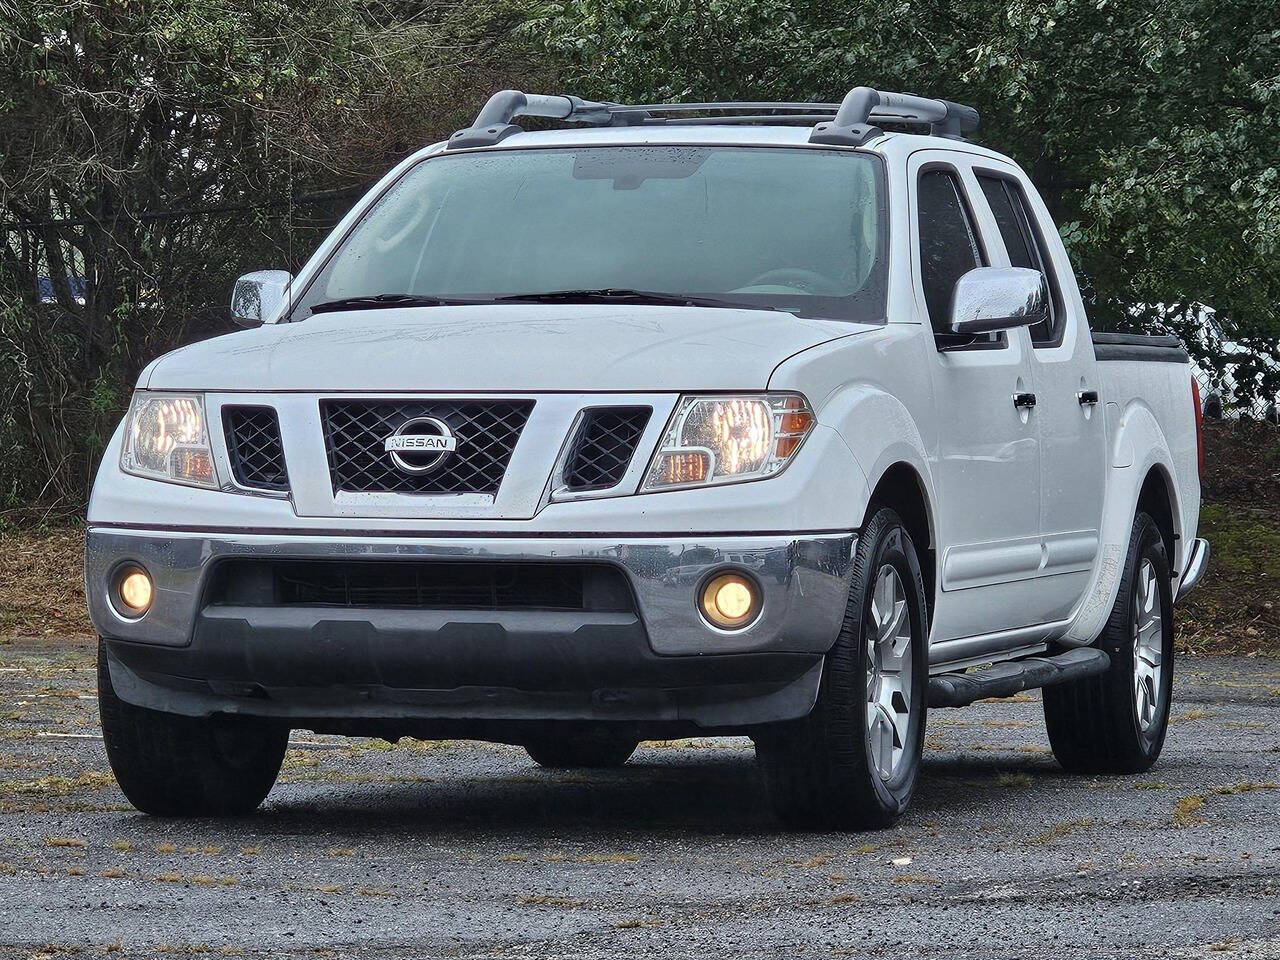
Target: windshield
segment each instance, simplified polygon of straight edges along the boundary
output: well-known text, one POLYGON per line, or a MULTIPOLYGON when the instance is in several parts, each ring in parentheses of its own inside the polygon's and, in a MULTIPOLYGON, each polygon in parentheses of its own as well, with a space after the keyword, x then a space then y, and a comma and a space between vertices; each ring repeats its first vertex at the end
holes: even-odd
POLYGON ((798 148, 675 146, 616 146, 560 149, 524 149, 435 156, 413 167, 361 218, 291 310, 291 319, 305 318, 317 304, 356 297, 386 297, 386 306, 408 297, 479 301, 560 293, 560 302, 595 293, 647 292, 831 318, 875 322, 883 321, 886 223, 882 167, 878 158, 858 153, 798 148))

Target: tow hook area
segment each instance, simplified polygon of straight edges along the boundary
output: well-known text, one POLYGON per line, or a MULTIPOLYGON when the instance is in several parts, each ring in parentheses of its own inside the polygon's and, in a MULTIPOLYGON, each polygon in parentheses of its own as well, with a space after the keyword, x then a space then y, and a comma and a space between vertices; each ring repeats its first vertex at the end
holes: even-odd
POLYGON ((1105 651, 1095 648, 1077 648, 1049 657, 1033 657, 997 663, 969 673, 942 674, 930 678, 928 688, 929 707, 961 707, 986 698, 1008 697, 1029 689, 1049 686, 1105 672, 1110 667, 1110 657, 1105 651))

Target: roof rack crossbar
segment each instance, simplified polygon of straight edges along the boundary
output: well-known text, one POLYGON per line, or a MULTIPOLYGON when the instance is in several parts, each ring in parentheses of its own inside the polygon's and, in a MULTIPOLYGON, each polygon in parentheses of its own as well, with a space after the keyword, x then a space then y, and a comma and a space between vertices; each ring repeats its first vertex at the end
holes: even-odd
POLYGON ((721 125, 754 124, 789 125, 810 125, 829 119, 834 115, 830 112, 823 113, 776 113, 738 114, 726 116, 704 117, 647 117, 641 122, 645 124, 658 125, 721 125))
POLYGON ((751 110, 800 111, 815 113, 832 114, 839 109, 840 104, 823 102, 781 102, 759 101, 725 101, 719 102, 651 104, 632 105, 628 104, 609 104, 610 113, 617 114, 636 112, 669 112, 673 113, 715 111, 751 110))
POLYGON ((880 91, 865 86, 852 89, 841 103, 738 101, 633 105, 583 100, 574 96, 529 94, 509 89, 491 95, 471 127, 455 132, 448 141, 448 149, 491 146, 522 129, 511 122, 516 116, 533 116, 602 126, 653 123, 695 123, 699 124, 760 122, 774 119, 789 123, 817 121, 809 141, 815 143, 859 146, 883 132, 870 122, 929 123, 931 134, 958 139, 978 126, 978 113, 974 108, 948 101, 880 91), (741 112, 738 116, 700 117, 659 117, 653 115, 713 112, 741 112))

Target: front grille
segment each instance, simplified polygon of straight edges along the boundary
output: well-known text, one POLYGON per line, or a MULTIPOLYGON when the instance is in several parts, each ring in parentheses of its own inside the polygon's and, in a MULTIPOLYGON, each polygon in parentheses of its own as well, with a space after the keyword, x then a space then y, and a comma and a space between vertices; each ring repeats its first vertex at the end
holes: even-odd
POLYGON ((541 563, 517 561, 357 560, 260 560, 240 559, 221 562, 212 578, 207 603, 247 606, 318 606, 371 609, 390 608, 449 610, 561 610, 634 611, 634 602, 622 571, 609 565, 586 563, 541 563))
POLYGON ((591 409, 586 412, 569 456, 564 473, 565 487, 575 490, 606 489, 620 483, 635 453, 636 447, 648 423, 652 410, 648 407, 612 407, 591 409))
POLYGON ((222 414, 230 465, 236 482, 244 487, 273 491, 287 491, 289 485, 277 413, 274 408, 261 406, 223 406, 222 414))
POLYGON ((532 410, 534 401, 455 401, 335 400, 320 402, 332 482, 335 492, 397 492, 423 494, 497 493, 516 444, 532 410), (456 450, 445 455, 436 468, 426 473, 407 473, 398 468, 384 448, 384 441, 410 419, 431 417, 446 423, 457 441, 456 450))

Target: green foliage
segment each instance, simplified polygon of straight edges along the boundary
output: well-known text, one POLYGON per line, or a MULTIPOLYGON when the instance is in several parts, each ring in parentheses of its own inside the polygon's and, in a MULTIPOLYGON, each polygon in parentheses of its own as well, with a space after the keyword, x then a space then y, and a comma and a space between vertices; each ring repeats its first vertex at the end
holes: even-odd
POLYGON ((860 83, 973 103, 983 114, 978 139, 1015 156, 1042 189, 1086 284, 1092 323, 1102 330, 1160 323, 1199 343, 1201 357, 1210 358, 1215 346, 1203 332, 1201 304, 1213 309, 1220 338, 1248 344, 1250 368, 1237 371, 1238 381, 1252 373, 1270 378, 1241 385, 1244 390, 1273 395, 1280 389, 1280 258, 1280 24, 1274 4, 1229 0, 929 0, 869 0, 847 5, 789 0, 565 0, 547 8, 528 30, 543 47, 565 63, 566 85, 583 95, 644 102, 656 99, 836 99, 860 83))
POLYGON ((235 275, 264 265, 295 268, 364 186, 411 150, 464 122, 491 87, 511 79, 481 65, 488 61, 521 64, 503 45, 520 12, 516 3, 416 5, 365 0, 0 0, 0 464, 0 507, 41 499, 81 503, 98 456, 126 404, 135 377, 145 361, 181 343, 229 330, 225 305, 235 275))

